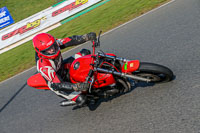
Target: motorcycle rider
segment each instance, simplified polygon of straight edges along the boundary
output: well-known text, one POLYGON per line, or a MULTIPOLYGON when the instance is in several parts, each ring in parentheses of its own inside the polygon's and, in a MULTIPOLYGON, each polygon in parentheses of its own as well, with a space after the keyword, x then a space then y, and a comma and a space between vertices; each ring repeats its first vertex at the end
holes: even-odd
POLYGON ((74 100, 78 106, 82 106, 85 102, 86 101, 86 97, 80 92, 85 91, 89 88, 89 83, 81 83, 73 84, 69 82, 68 71, 70 65, 73 61, 74 60, 79 57, 90 54, 90 51, 86 49, 83 49, 73 57, 71 57, 65 60, 63 60, 60 50, 70 46, 73 46, 78 45, 90 40, 95 40, 96 38, 96 33, 92 32, 89 33, 84 35, 76 35, 69 37, 61 39, 55 39, 52 35, 45 33, 41 33, 37 35, 32 39, 34 48, 35 48, 36 54, 35 58, 37 63, 37 68, 38 72, 40 72, 42 76, 46 81, 48 85, 49 88, 58 95, 73 102, 74 100))

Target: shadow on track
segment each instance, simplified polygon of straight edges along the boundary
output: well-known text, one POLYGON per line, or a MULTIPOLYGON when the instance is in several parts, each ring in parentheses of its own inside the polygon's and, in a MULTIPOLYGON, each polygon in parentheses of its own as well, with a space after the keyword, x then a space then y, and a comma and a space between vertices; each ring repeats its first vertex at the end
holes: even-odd
MULTIPOLYGON (((100 98, 93 104, 89 104, 83 107, 88 107, 90 111, 94 111, 102 104, 100 103, 107 102, 108 102, 122 95, 126 95, 126 94, 130 93, 138 87, 148 87, 156 85, 153 83, 147 83, 141 82, 136 84, 134 85, 136 86, 132 86, 130 91, 123 93, 116 94, 116 95, 105 98, 100 98)), ((82 107, 75 106, 73 109, 74 110, 82 108, 82 107)))
POLYGON ((27 84, 26 82, 16 93, 12 96, 4 106, 0 109, 0 113, 11 103, 20 92, 24 89, 27 84))
MULTIPOLYGON (((14 94, 2 108, 0 108, 0 113, 9 105, 20 92, 24 89, 27 84, 27 81, 26 84, 25 82, 23 86, 22 84, 22 87, 14 94)), ((33 73, 36 74, 38 72, 33 73)))

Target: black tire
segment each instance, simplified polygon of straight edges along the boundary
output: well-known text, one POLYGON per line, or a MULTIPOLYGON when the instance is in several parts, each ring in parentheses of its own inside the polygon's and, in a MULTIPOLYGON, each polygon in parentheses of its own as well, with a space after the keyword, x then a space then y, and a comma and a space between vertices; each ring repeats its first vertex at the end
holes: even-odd
POLYGON ((151 83, 161 83, 168 82, 172 80, 174 76, 172 71, 168 68, 164 66, 152 63, 142 62, 141 62, 138 70, 135 72, 133 74, 138 76, 146 78, 151 79, 151 83))

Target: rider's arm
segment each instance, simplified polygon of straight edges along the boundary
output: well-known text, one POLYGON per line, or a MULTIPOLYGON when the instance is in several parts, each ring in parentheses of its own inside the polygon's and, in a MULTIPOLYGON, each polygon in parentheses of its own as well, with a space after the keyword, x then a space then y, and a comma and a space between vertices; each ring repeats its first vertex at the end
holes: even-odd
POLYGON ((55 91, 75 91, 73 90, 78 91, 85 91, 85 89, 88 89, 88 84, 82 83, 77 84, 73 84, 69 82, 63 82, 59 75, 57 75, 57 74, 54 70, 52 66, 47 64, 45 65, 46 66, 42 65, 41 61, 42 59, 38 62, 37 67, 38 71, 40 72, 43 77, 47 82, 48 86, 54 90, 55 91))
POLYGON ((54 71, 52 67, 48 66, 40 68, 40 72, 43 77, 44 77, 47 82, 48 86, 54 90, 55 91, 61 91, 63 90, 68 91, 72 91, 76 90, 76 85, 69 82, 63 82, 59 75, 57 75, 55 71, 54 71))
MULTIPOLYGON (((53 84, 61 84, 63 82, 59 75, 57 74, 51 65, 51 63, 47 60, 43 59, 39 59, 39 61, 37 63, 37 69, 41 74, 45 80, 46 80, 48 85, 53 89, 55 89, 50 86, 53 84)), ((67 86, 66 84, 66 88, 70 89, 68 90, 73 90, 71 83, 67 83, 69 82, 65 83, 69 85, 67 86)), ((57 86, 57 90, 59 89, 57 86)))
POLYGON ((62 39, 57 39, 57 40, 59 43, 61 49, 63 49, 67 47, 81 44, 87 41, 96 39, 96 33, 90 32, 92 33, 90 33, 83 35, 76 35, 62 39))

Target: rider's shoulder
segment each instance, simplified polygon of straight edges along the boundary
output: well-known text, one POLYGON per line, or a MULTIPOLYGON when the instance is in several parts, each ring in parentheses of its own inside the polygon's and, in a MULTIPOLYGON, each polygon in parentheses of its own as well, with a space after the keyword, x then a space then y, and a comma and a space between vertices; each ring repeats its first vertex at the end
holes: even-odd
POLYGON ((49 59, 41 58, 38 60, 38 64, 41 66, 51 66, 51 61, 49 59))

